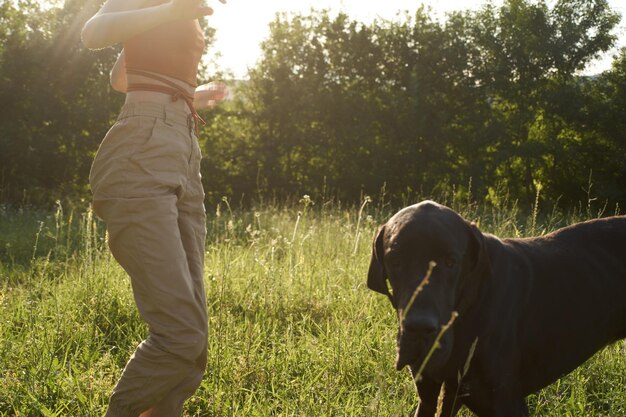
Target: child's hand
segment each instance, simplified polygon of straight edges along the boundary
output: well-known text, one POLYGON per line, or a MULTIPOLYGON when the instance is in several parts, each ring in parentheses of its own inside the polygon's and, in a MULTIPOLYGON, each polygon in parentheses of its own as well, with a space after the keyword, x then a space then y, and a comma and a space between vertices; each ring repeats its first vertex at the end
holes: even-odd
POLYGON ((219 82, 213 82, 201 85, 196 88, 194 98, 194 108, 199 109, 215 106, 226 97, 228 90, 226 84, 219 82))
POLYGON ((210 6, 205 6, 201 0, 171 0, 169 3, 171 13, 178 19, 192 20, 208 16, 213 14, 213 10, 210 6))

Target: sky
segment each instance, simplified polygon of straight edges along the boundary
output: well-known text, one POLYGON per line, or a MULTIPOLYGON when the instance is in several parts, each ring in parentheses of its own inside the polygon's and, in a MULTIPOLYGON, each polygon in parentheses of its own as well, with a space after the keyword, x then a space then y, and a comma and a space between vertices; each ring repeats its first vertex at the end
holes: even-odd
MULTIPOLYGON (((441 17, 448 11, 479 8, 485 0, 387 0, 383 1, 361 0, 227 0, 227 4, 222 4, 216 0, 209 0, 209 4, 214 8, 215 12, 209 19, 209 24, 216 29, 216 42, 210 52, 217 53, 216 61, 219 68, 230 71, 237 78, 245 78, 248 67, 252 67, 260 57, 260 44, 269 34, 269 25, 277 12, 299 12, 306 13, 313 9, 329 9, 333 12, 344 11, 353 19, 367 23, 377 18, 392 19, 401 11, 414 12, 422 3, 432 7, 434 13, 441 17)), ((588 74, 594 74, 608 69, 617 47, 592 63, 584 72, 588 74)), ((626 18, 624 18, 615 32, 619 37, 618 46, 626 47, 626 18)), ((626 0, 608 0, 612 8, 626 17, 626 0)), ((494 0, 496 5, 500 0, 494 0)))

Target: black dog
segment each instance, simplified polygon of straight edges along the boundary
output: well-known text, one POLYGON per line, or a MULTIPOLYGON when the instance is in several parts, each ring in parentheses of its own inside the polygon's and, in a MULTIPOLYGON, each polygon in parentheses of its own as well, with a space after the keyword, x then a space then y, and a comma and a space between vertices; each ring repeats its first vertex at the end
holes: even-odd
POLYGON ((439 346, 426 364, 420 380, 416 381, 420 402, 416 417, 435 416, 440 388, 444 385, 442 417, 455 416, 463 404, 480 417, 520 417, 529 415, 524 398, 571 371, 604 346, 626 337, 626 216, 594 220, 567 227, 541 237, 521 239, 501 239, 483 233, 452 210, 436 203, 428 201, 402 209, 381 227, 375 239, 368 277, 368 288, 387 295, 403 320, 399 325, 397 370, 409 364, 414 376, 441 329, 457 310, 458 317, 450 329, 442 336, 439 346), (430 261, 436 262, 429 280, 408 311, 404 311, 420 281, 425 277, 430 261), (471 347, 477 339, 475 350, 470 354, 471 347), (466 362, 470 369, 463 375, 466 362))

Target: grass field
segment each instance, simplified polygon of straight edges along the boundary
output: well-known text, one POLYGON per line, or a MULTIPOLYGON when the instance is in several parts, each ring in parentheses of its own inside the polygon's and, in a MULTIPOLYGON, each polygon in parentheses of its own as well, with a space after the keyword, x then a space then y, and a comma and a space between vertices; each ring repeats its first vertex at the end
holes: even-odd
MULTIPOLYGON (((210 209, 206 255, 206 284, 209 303, 210 342, 208 371, 198 392, 186 405, 187 416, 407 416, 418 401, 410 374, 394 371, 396 318, 387 299, 368 290, 365 284, 374 229, 391 211, 388 206, 367 201, 354 208, 304 199, 290 204, 259 205, 257 210, 231 211, 227 201, 210 209)), ((12 209, 0 207, 0 416, 103 416, 110 391, 132 351, 147 331, 136 312, 127 278, 106 249, 103 227, 87 211, 70 213, 12 209)), ((623 343, 608 347, 570 375, 528 399, 532 417, 626 416, 626 356, 623 343)), ((563 215, 556 213, 522 216, 514 206, 488 208, 466 203, 451 202, 456 209, 472 220, 479 221, 482 229, 505 237, 543 233, 594 213, 563 215)))

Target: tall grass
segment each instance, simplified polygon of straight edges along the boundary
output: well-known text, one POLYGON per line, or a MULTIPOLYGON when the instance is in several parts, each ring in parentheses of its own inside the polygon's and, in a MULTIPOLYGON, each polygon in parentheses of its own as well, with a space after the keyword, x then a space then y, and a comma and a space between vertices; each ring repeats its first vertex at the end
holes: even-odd
MULTIPOLYGON (((414 385, 408 373, 394 371, 396 316, 387 299, 367 290, 365 283, 373 233, 379 222, 391 213, 385 203, 371 204, 366 200, 353 208, 303 198, 288 206, 268 205, 245 211, 233 209, 226 199, 209 214, 205 277, 209 306, 210 339, 208 371, 197 394, 185 405, 187 416, 405 416, 418 405, 414 385)), ((0 416, 103 416, 108 396, 125 362, 147 330, 136 313, 128 279, 106 249, 104 228, 89 213, 64 213, 60 205, 54 213, 0 208, 0 416)), ((533 416, 626 416, 626 358, 619 344, 606 349, 576 371, 529 399, 533 416)), ((475 204, 451 201, 453 207, 488 231, 508 236, 523 235, 531 226, 541 233, 569 221, 556 213, 530 221, 513 206, 484 208, 475 204)))

